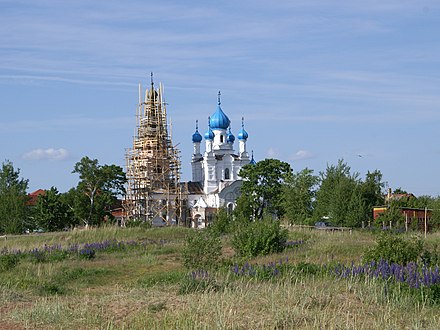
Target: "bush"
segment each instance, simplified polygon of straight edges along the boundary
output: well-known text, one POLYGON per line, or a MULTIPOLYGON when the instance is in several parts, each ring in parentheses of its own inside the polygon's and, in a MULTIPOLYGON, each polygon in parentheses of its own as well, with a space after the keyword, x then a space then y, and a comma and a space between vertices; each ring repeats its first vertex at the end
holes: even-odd
POLYGON ((391 263, 396 263, 401 265, 405 265, 411 262, 423 261, 422 256, 426 253, 424 247, 423 241, 415 237, 410 240, 406 240, 400 236, 386 233, 380 235, 377 240, 377 245, 367 250, 363 257, 366 262, 385 260, 391 263))
POLYGON ((7 254, 3 255, 0 255, 0 272, 5 271, 7 271, 13 268, 18 264, 19 260, 19 256, 15 254, 7 254))
POLYGON ((239 256, 252 257, 280 252, 284 250, 288 235, 287 230, 281 228, 278 221, 267 218, 262 220, 258 220, 254 222, 246 223, 242 223, 237 229, 232 238, 232 245, 235 251, 239 256))
POLYGON ((233 227, 232 218, 225 209, 220 209, 218 213, 216 214, 214 222, 208 227, 208 229, 218 235, 226 234, 231 232, 233 227))
POLYGON ((39 288, 39 294, 44 296, 49 295, 61 295, 66 293, 66 289, 58 283, 54 282, 45 282, 47 283, 43 283, 39 288))
POLYGON ((200 269, 213 268, 217 267, 221 254, 222 245, 219 237, 212 231, 206 230, 195 231, 188 235, 186 239, 182 254, 184 261, 184 265, 189 269, 200 269))

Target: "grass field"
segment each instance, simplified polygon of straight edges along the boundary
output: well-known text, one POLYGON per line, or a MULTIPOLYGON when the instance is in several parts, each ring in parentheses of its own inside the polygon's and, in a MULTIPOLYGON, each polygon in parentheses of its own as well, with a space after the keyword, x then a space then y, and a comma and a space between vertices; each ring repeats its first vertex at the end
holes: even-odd
MULTIPOLYGON (((223 238, 223 265, 214 271, 198 270, 193 273, 183 267, 181 253, 185 237, 191 229, 179 228, 159 228, 153 229, 110 227, 83 231, 14 236, 0 242, 0 250, 3 256, 21 252, 20 257, 4 259, 0 274, 0 329, 267 329, 440 329, 440 304, 431 303, 405 286, 376 278, 350 276, 342 278, 323 272, 321 265, 360 263, 363 252, 375 243, 374 235, 368 232, 325 232, 305 230, 290 231, 290 240, 304 242, 280 254, 245 260, 235 258, 227 237, 223 238), (252 276, 251 271, 240 275, 230 269, 243 266, 246 262, 261 272, 262 276, 252 276), (278 264, 279 273, 273 273, 272 263, 278 264), (69 246, 75 248, 74 252, 66 252, 69 246), (45 245, 47 254, 41 255, 45 245)), ((440 234, 430 234, 427 239, 427 245, 440 244, 440 234)))

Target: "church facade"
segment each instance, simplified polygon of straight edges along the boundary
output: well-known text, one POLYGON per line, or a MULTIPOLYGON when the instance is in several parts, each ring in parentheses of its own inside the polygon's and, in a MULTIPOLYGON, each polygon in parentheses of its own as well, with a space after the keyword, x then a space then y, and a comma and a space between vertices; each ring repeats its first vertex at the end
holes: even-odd
POLYGON ((195 131, 192 136, 193 152, 191 161, 192 173, 192 181, 185 183, 188 194, 187 201, 190 213, 192 227, 206 227, 213 219, 218 209, 224 207, 231 211, 235 208, 237 199, 240 194, 240 189, 242 181, 239 175, 240 169, 245 165, 255 163, 253 156, 249 156, 246 147, 247 140, 249 136, 244 127, 244 118, 242 118, 241 127, 237 134, 238 146, 238 152, 235 151, 234 146, 236 139, 231 130, 231 121, 221 108, 220 91, 216 111, 208 119, 208 126, 204 137, 200 134, 197 120, 195 131), (204 139, 205 149, 202 154, 201 145, 204 139))

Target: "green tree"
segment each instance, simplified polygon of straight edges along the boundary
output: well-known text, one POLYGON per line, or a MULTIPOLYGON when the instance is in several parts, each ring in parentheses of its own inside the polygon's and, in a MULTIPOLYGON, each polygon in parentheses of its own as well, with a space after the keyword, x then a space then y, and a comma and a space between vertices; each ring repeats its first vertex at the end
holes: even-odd
POLYGON ((422 207, 428 207, 426 208, 432 209, 432 214, 430 224, 433 225, 438 228, 440 227, 440 196, 436 196, 438 197, 431 197, 427 205, 423 205, 422 207))
POLYGON ((75 205, 74 208, 76 216, 87 225, 95 225, 100 224, 105 215, 109 215, 108 209, 115 201, 117 196, 125 193, 124 184, 127 182, 125 174, 120 166, 112 165, 99 165, 97 159, 93 160, 87 157, 83 157, 80 161, 75 164, 74 169, 72 173, 78 173, 80 177, 80 181, 76 189, 75 205))
POLYGON ((358 185, 354 187, 351 195, 348 201, 347 209, 345 219, 343 225, 351 227, 359 227, 365 218, 366 202, 362 194, 362 184, 358 184, 358 185))
POLYGON ((286 180, 291 174, 292 170, 289 164, 276 159, 266 159, 253 164, 245 165, 240 171, 239 175, 243 178, 243 183, 241 189, 242 196, 245 196, 238 201, 246 204, 246 208, 251 208, 254 219, 262 219, 265 212, 276 215, 278 217, 282 216, 285 212, 283 206, 283 186, 286 180))
POLYGON ((286 215, 290 222, 300 224, 307 223, 313 213, 313 205, 316 193, 317 185, 319 181, 319 178, 313 174, 313 170, 306 168, 301 171, 293 174, 287 178, 286 183, 283 187, 284 200, 283 201, 283 206, 286 212, 286 215))
POLYGON ((212 224, 209 225, 208 229, 209 231, 213 231, 216 235, 221 235, 226 234, 232 231, 233 224, 232 219, 232 214, 229 214, 227 210, 225 208, 221 208, 217 213, 215 216, 215 219, 212 224))
POLYGON ((2 163, 2 167, 0 171, 0 233, 15 234, 22 233, 24 229, 28 226, 27 219, 28 212, 26 204, 28 200, 26 191, 28 187, 28 180, 19 177, 20 173, 19 169, 15 170, 11 161, 6 161, 2 163))
POLYGON ((316 202, 314 212, 314 217, 316 221, 324 217, 329 217, 331 222, 336 225, 346 225, 358 221, 353 218, 353 208, 362 206, 356 189, 361 182, 358 173, 350 174, 350 168, 343 160, 339 160, 337 165, 327 165, 326 171, 320 173, 320 187, 316 195, 316 202), (351 201, 353 197, 357 201, 351 201))
POLYGON ((361 221, 367 221, 372 219, 372 210, 374 206, 379 206, 384 204, 384 194, 383 190, 385 185, 382 181, 382 174, 378 169, 372 172, 368 171, 365 178, 365 181, 361 183, 360 192, 362 197, 363 205, 363 211, 359 216, 361 221))
POLYGON ((376 224, 379 226, 383 226, 388 227, 391 221, 394 227, 402 227, 405 222, 405 218, 402 213, 401 211, 401 207, 398 201, 392 201, 386 211, 380 214, 378 218, 376 220, 376 224))
POLYGON ((40 195, 35 206, 34 211, 34 217, 37 225, 47 231, 55 231, 60 230, 71 225, 73 221, 73 212, 69 207, 64 201, 62 196, 55 187, 51 187, 51 189, 46 191, 45 195, 40 195))

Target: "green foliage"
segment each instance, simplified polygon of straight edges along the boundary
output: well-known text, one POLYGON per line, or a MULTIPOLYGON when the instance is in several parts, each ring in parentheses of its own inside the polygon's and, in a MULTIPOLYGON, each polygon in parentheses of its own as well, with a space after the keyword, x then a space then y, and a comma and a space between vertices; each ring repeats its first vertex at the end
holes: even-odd
POLYGON ((156 285, 167 285, 181 283, 184 279, 186 274, 180 270, 170 270, 166 272, 153 273, 149 273, 144 277, 138 281, 139 285, 144 288, 148 288, 152 287, 156 285))
POLYGON ((287 240, 288 232, 280 227, 279 221, 273 220, 269 218, 264 218, 264 219, 253 222, 241 224, 235 231, 231 240, 232 247, 233 247, 238 256, 254 257, 260 255, 266 255, 271 253, 275 253, 283 251, 287 240))
POLYGON ((40 295, 44 296, 49 295, 61 295, 66 293, 66 289, 59 283, 53 281, 49 281, 44 283, 40 286, 39 287, 38 291, 40 295))
POLYGON ((76 189, 74 211, 75 209, 75 215, 87 225, 99 225, 106 215, 109 215, 109 208, 116 200, 117 195, 125 193, 124 184, 127 182, 125 174, 120 166, 112 165, 99 165, 97 159, 92 160, 87 157, 83 157, 80 161, 75 164, 74 169, 72 173, 78 173, 80 177, 80 181, 76 189))
POLYGON ((245 165, 240 171, 240 175, 243 179, 243 183, 241 188, 241 192, 244 197, 238 202, 245 202, 247 207, 250 208, 252 216, 256 219, 262 219, 265 212, 281 217, 285 211, 283 207, 283 185, 286 180, 291 174, 292 170, 289 164, 276 159, 266 159, 255 164, 245 165))
POLYGON ((34 218, 38 227, 43 229, 46 231, 58 231, 63 229, 72 225, 73 213, 69 207, 68 204, 64 203, 62 196, 54 186, 49 190, 47 190, 45 194, 39 196, 33 212, 34 218))
POLYGON ((376 225, 380 227, 381 226, 383 225, 387 227, 389 226, 390 222, 392 223, 394 227, 399 228, 404 225, 405 221, 405 217, 403 216, 398 202, 392 201, 390 205, 386 211, 380 214, 378 218, 376 220, 376 225))
POLYGON ((252 204, 252 200, 248 198, 245 194, 241 194, 239 198, 236 201, 236 206, 233 212, 233 216, 235 220, 240 218, 240 220, 245 219, 248 223, 254 216, 253 208, 252 204))
POLYGON ((423 288, 423 296, 424 296, 422 301, 425 300, 429 303, 435 305, 440 305, 440 284, 436 284, 427 288, 423 288))
POLYGON ((134 219, 127 222, 126 223, 126 227, 129 228, 139 228, 148 229, 152 228, 152 223, 148 221, 144 221, 134 219))
POLYGON ((220 291, 224 287, 213 278, 208 276, 199 276, 195 272, 190 275, 185 277, 180 283, 180 285, 178 293, 181 294, 202 293, 214 291, 220 291))
POLYGON ((313 174, 313 170, 306 168, 301 171, 293 174, 287 178, 286 183, 283 187, 284 200, 283 201, 283 206, 286 212, 286 216, 291 224, 304 224, 309 222, 306 220, 312 217, 314 200, 316 195, 316 190, 319 178, 313 174))
POLYGON ((50 253, 48 257, 48 260, 52 262, 57 262, 62 261, 68 258, 69 256, 69 252, 65 250, 55 250, 50 253))
POLYGON ((438 244, 434 244, 431 248, 425 247, 425 248, 421 254, 421 259, 424 264, 429 265, 440 265, 440 252, 438 244))
POLYGON ((422 259, 422 257, 425 251, 423 242, 420 238, 414 237, 410 240, 406 240, 401 236, 393 234, 384 233, 377 237, 376 246, 375 246, 367 250, 363 257, 364 261, 375 261, 386 260, 391 263, 396 263, 401 265, 405 265, 410 262, 416 262, 422 259))
POLYGON ((18 264, 20 259, 18 255, 14 254, 0 254, 0 272, 11 270, 13 268, 18 264))
POLYGON ((440 196, 435 197, 437 198, 432 198, 429 202, 427 206, 428 208, 432 209, 432 214, 431 221, 430 223, 438 228, 440 228, 440 196))
POLYGON ((184 260, 184 264, 187 269, 208 269, 217 267, 221 254, 222 247, 220 238, 212 231, 208 230, 192 231, 187 237, 185 241, 185 245, 182 251, 182 255, 184 260))
POLYGON ((95 258, 96 256, 96 251, 92 249, 85 248, 78 251, 78 255, 80 259, 91 260, 95 258))
POLYGON ((350 200, 351 200, 357 186, 360 182, 357 173, 353 174, 350 173, 350 167, 340 159, 337 165, 328 165, 325 172, 321 172, 320 175, 321 185, 316 197, 316 205, 314 215, 315 219, 318 220, 325 216, 329 217, 331 222, 336 225, 345 225, 349 211, 350 200))
POLYGON ((27 208, 26 204, 28 200, 26 191, 28 187, 28 180, 19 177, 20 171, 19 169, 15 170, 11 161, 6 161, 2 163, 2 167, 0 170, 0 234, 6 233, 7 234, 19 234, 23 232, 25 228, 30 227, 27 222, 28 218, 27 208))
POLYGON ((218 212, 215 217, 215 219, 212 224, 209 225, 208 230, 211 231, 217 235, 221 235, 229 233, 232 231, 234 225, 232 217, 232 215, 227 213, 227 209, 223 208, 218 211, 218 212))
POLYGON ((343 160, 339 160, 337 165, 327 166, 326 172, 320 172, 320 187, 316 195, 316 201, 314 213, 314 218, 316 221, 325 216, 329 217, 331 222, 336 225, 355 227, 361 225, 363 221, 368 221, 371 217, 372 207, 383 203, 382 191, 383 187, 381 171, 368 172, 365 181, 360 180, 358 173, 352 174, 348 165, 343 160))
POLYGON ((323 270, 321 266, 316 264, 305 262, 301 262, 299 263, 294 265, 289 268, 290 272, 298 276, 299 275, 316 275, 323 272, 323 270))

